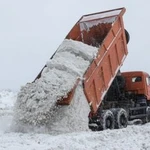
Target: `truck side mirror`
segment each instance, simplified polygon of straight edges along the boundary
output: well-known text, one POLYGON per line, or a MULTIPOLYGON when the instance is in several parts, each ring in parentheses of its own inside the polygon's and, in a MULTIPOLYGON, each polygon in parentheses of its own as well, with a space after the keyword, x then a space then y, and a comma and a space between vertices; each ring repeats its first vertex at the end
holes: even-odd
POLYGON ((126 39, 127 45, 130 40, 130 36, 127 30, 125 28, 125 33, 126 39))

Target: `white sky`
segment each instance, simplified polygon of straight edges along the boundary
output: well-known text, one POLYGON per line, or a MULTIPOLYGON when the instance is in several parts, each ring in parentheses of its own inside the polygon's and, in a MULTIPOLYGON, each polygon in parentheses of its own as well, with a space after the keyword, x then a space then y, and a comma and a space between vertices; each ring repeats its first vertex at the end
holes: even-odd
POLYGON ((6 89, 19 90, 21 85, 22 86, 28 82, 32 82, 45 64, 61 43, 67 34, 73 26, 79 19, 83 15, 121 7, 125 7, 127 9, 124 17, 124 21, 125 27, 130 34, 131 39, 129 45, 128 43, 129 54, 122 68, 123 71, 134 70, 143 70, 150 73, 149 60, 150 54, 149 50, 150 20, 150 11, 149 6, 150 2, 147 0, 144 1, 144 3, 140 0, 117 0, 113 1, 107 0, 104 1, 100 0, 86 1, 88 0, 77 0, 73 1, 67 0, 59 1, 61 0, 21 0, 0 0, 0 67, 1 71, 0 76, 0 89, 6 89))

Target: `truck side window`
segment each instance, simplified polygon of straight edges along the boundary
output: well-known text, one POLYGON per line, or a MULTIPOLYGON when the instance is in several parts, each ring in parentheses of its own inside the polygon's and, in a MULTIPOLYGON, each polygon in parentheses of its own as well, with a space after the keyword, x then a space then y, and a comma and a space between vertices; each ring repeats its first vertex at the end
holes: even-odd
POLYGON ((147 85, 150 85, 150 77, 147 77, 146 79, 147 85))
POLYGON ((132 82, 138 82, 142 81, 142 78, 139 76, 135 77, 133 77, 132 80, 132 82))

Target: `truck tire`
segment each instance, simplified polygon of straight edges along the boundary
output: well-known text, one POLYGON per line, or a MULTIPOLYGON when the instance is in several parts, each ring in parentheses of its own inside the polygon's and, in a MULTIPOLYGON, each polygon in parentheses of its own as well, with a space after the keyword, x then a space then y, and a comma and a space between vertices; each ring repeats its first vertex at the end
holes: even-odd
POLYGON ((150 108, 149 105, 146 109, 146 116, 147 114, 146 119, 146 123, 149 122, 150 122, 150 108))
POLYGON ((113 111, 115 118, 115 128, 118 129, 122 128, 126 128, 128 123, 127 113, 126 110, 123 109, 123 108, 119 108, 114 110, 113 111))
POLYGON ((114 129, 115 124, 114 117, 113 113, 109 110, 104 110, 101 115, 101 126, 102 130, 109 129, 114 129))

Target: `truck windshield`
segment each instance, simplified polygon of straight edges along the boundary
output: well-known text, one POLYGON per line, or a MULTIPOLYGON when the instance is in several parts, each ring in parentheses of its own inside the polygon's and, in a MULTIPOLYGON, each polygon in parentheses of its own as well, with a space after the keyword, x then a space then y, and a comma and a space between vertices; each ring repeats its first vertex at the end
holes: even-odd
POLYGON ((142 77, 140 76, 136 76, 138 77, 133 77, 132 80, 132 82, 141 82, 142 81, 142 77))

